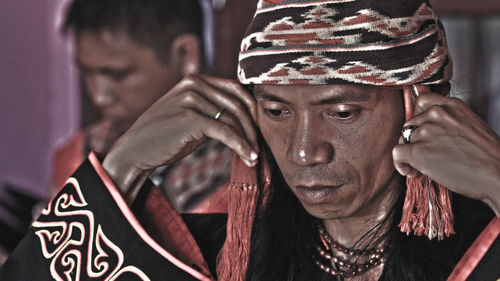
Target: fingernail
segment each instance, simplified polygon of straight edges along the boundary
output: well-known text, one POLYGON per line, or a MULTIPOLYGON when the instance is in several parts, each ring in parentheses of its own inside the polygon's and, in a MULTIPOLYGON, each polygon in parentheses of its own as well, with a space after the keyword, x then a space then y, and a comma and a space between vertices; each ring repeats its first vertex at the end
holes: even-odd
POLYGON ((251 167, 253 167, 251 162, 243 158, 242 159, 246 166, 251 167))
POLYGON ((250 159, 254 161, 258 159, 258 154, 255 152, 251 152, 250 157, 250 159))
POLYGON ((410 172, 410 168, 408 167, 403 167, 402 170, 402 175, 404 176, 408 176, 408 175, 410 172))

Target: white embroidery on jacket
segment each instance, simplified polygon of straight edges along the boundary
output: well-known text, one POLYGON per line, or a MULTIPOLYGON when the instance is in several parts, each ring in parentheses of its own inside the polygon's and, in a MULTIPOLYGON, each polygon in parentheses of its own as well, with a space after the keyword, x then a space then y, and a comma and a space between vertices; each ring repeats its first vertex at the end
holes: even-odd
POLYGON ((43 210, 41 218, 33 223, 35 234, 39 237, 43 256, 50 261, 50 271, 53 279, 59 281, 79 281, 82 276, 108 281, 120 280, 121 276, 126 273, 132 274, 144 281, 150 281, 147 275, 135 266, 125 266, 123 251, 106 236, 100 224, 96 227, 93 212, 87 209, 88 205, 81 191, 78 181, 74 178, 70 178, 59 195, 50 202, 47 208, 43 210), (43 216, 53 215, 62 219, 59 221, 40 221, 43 216), (86 245, 87 249, 83 249, 86 245))

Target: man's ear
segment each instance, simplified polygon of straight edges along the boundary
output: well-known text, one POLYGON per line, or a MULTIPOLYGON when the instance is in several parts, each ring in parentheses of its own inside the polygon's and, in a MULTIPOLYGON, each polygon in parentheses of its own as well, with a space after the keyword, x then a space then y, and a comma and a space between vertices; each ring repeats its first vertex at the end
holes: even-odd
POLYGON ((170 59, 174 64, 180 71, 183 76, 194 73, 200 72, 202 66, 201 63, 201 46, 200 39, 195 35, 190 33, 186 33, 176 37, 174 41, 171 46, 170 59))

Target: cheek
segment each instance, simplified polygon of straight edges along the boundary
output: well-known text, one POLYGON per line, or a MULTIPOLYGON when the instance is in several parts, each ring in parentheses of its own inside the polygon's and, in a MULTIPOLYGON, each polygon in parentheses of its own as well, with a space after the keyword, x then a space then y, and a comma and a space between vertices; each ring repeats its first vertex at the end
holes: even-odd
POLYGON ((266 143, 271 150, 273 156, 280 166, 281 166, 282 159, 286 159, 286 153, 288 146, 289 141, 287 126, 284 124, 277 124, 268 120, 263 120, 260 117, 258 121, 258 126, 266 143))
POLYGON ((120 88, 122 90, 119 94, 123 104, 129 109, 133 111, 144 111, 167 91, 160 83, 151 79, 146 79, 139 76, 135 76, 123 82, 120 88))
POLYGON ((265 124, 259 126, 265 141, 272 150, 275 151, 285 148, 288 142, 287 137, 287 135, 282 128, 283 127, 268 125, 270 124, 265 124))
POLYGON ((398 143, 400 123, 398 120, 380 119, 380 121, 374 122, 373 126, 369 126, 364 130, 360 131, 359 138, 355 141, 357 144, 353 146, 360 148, 353 152, 353 164, 359 168, 362 179, 364 185, 377 185, 386 181, 391 177, 395 170, 392 158, 392 149, 398 143))

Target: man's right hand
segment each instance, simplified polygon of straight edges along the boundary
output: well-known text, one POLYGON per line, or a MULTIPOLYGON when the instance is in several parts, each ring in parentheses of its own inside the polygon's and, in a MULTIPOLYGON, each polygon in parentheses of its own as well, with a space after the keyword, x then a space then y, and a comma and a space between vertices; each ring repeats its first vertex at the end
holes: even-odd
POLYGON ((145 180, 155 168, 175 162, 193 151, 208 138, 219 140, 240 155, 244 162, 251 166, 256 165, 259 151, 256 128, 254 124, 256 117, 256 104, 251 94, 237 82, 233 80, 217 78, 201 75, 189 75, 142 114, 126 133, 115 143, 104 160, 103 167, 121 191, 126 201, 131 205, 145 180), (222 113, 217 121, 215 117, 222 109, 222 113))

